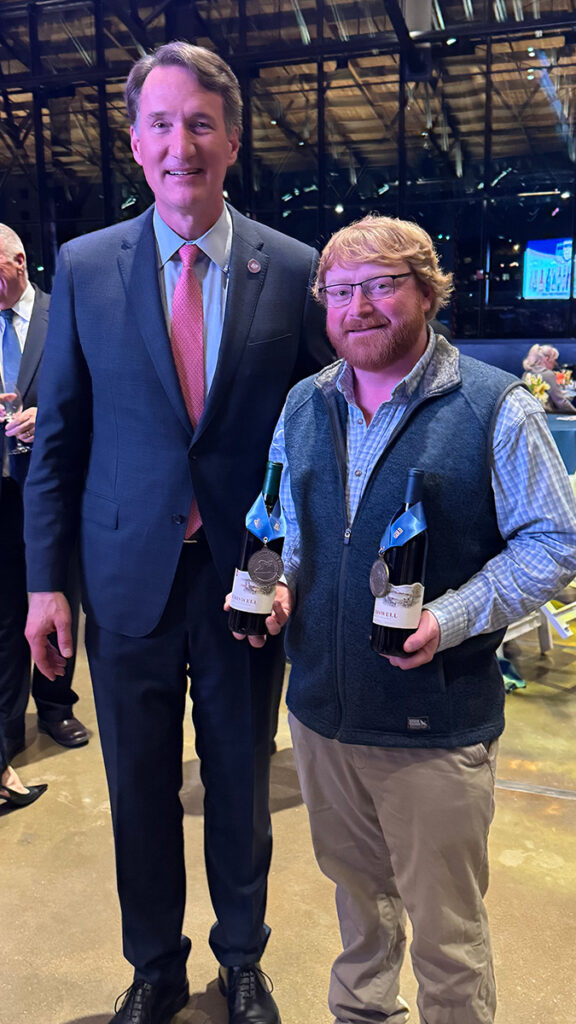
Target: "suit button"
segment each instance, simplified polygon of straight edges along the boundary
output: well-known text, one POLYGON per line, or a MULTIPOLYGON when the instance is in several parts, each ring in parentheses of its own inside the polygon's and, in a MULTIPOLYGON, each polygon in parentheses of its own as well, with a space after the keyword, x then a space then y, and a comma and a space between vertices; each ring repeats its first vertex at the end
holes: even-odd
POLYGON ((187 522, 186 516, 175 514, 173 515, 172 516, 172 521, 174 524, 181 525, 187 522))

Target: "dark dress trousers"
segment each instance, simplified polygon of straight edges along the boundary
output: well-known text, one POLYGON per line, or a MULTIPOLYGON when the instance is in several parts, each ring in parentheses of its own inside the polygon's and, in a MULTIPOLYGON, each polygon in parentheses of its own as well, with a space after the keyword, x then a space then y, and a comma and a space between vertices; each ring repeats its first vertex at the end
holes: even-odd
POLYGON ((196 431, 190 424, 173 359, 160 296, 152 209, 134 220, 78 239, 63 246, 54 287, 35 448, 26 491, 27 512, 36 529, 28 531, 29 590, 62 590, 67 550, 79 538, 88 651, 112 806, 125 953, 138 975, 154 983, 181 978, 190 942, 181 934, 185 895, 182 819, 182 718, 189 688, 205 793, 205 852, 207 876, 217 920, 209 936, 214 953, 225 966, 248 964, 259 958, 269 936, 264 917, 271 839, 268 805, 270 725, 274 693, 282 678, 282 643, 269 642, 262 651, 232 639, 222 607, 240 548, 244 517, 260 489, 273 428, 290 385, 331 359, 320 311, 308 294, 318 258, 315 250, 231 211, 233 233, 226 312, 216 374, 196 431), (192 495, 197 498, 204 525, 198 543, 183 544, 192 495))
MULTIPOLYGON (((24 718, 30 690, 30 652, 24 634, 27 611, 27 602, 22 491, 30 463, 30 455, 22 454, 9 457, 9 476, 2 479, 0 486, 0 557, 5 585, 0 590, 0 716, 6 736, 17 741, 24 737, 24 718)), ((38 405, 38 381, 48 323, 50 297, 35 287, 35 297, 21 360, 17 384, 22 395, 24 408, 38 405)), ((41 718, 58 719, 70 717, 69 708, 79 699, 70 687, 75 659, 70 659, 64 676, 51 683, 35 666, 32 676, 32 693, 41 718)), ((72 558, 66 588, 77 624, 79 602, 79 588, 72 558)))

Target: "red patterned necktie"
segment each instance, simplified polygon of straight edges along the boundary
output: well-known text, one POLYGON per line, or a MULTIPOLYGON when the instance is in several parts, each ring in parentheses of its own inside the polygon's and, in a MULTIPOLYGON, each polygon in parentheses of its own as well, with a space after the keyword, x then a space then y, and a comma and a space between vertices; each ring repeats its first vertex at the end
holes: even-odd
MULTIPOLYGON (((185 403, 192 425, 196 427, 204 407, 204 359, 202 294, 200 285, 194 271, 194 263, 200 250, 196 245, 184 244, 179 251, 182 262, 182 270, 173 294, 171 330, 171 345, 177 371, 185 403)), ((186 539, 196 532, 202 522, 195 498, 192 503, 186 531, 186 539)))

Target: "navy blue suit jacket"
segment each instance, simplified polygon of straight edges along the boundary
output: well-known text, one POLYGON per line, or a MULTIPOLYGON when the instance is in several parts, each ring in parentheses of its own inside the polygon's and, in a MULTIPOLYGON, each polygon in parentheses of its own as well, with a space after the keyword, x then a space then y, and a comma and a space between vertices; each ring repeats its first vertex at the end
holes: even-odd
POLYGON ((175 369, 159 291, 157 258, 151 209, 136 219, 74 240, 62 248, 55 280, 41 383, 36 439, 26 490, 27 517, 35 529, 27 532, 28 588, 33 591, 64 590, 67 551, 79 531, 85 608, 104 629, 142 637, 157 625, 167 601, 179 559, 192 497, 196 496, 215 565, 221 577, 223 595, 229 589, 243 531, 243 518, 260 488, 272 431, 289 387, 331 359, 320 311, 309 295, 318 257, 314 249, 232 212, 233 233, 227 306, 216 374, 196 431, 191 426, 175 369))

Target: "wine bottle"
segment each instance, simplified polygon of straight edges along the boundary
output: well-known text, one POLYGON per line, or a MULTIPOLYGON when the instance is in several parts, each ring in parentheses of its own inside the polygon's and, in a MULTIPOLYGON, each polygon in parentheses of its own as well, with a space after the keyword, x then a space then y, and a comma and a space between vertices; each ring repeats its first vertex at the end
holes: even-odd
POLYGON ((229 629, 233 632, 249 636, 267 634, 265 620, 272 610, 277 582, 283 570, 281 555, 284 529, 282 519, 273 516, 278 500, 282 463, 268 461, 261 495, 246 517, 246 527, 238 566, 235 571, 228 622, 229 629))
POLYGON ((427 532, 422 500, 424 474, 422 470, 410 469, 404 503, 393 517, 383 536, 378 560, 374 564, 371 575, 371 586, 375 599, 371 641, 371 647, 376 653, 397 656, 407 656, 404 647, 405 640, 416 631, 421 615, 424 591, 423 585, 427 547, 427 532))

